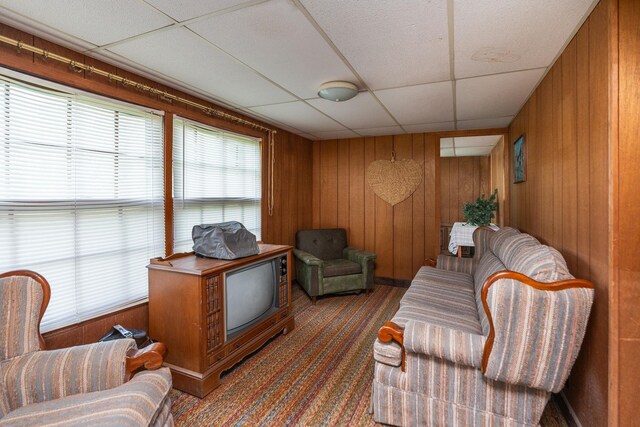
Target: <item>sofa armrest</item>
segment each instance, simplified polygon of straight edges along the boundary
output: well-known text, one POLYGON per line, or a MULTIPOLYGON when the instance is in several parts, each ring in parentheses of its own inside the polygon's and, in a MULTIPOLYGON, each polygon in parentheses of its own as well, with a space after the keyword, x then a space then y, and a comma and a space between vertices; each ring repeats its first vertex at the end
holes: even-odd
POLYGON ((137 371, 141 369, 153 370, 158 369, 162 366, 167 350, 166 345, 160 342, 155 342, 141 349, 132 348, 126 353, 125 367, 128 379, 137 371))
POLYGON ((437 268, 446 270, 450 271, 461 272, 472 274, 474 265, 474 258, 468 258, 454 257, 446 255, 439 255, 437 262, 437 268))
POLYGON ((137 374, 132 380, 120 386, 105 391, 74 395, 59 399, 33 404, 16 409, 0 419, 0 426, 51 425, 71 426, 104 425, 130 426, 173 425, 172 416, 170 412, 171 402, 169 395, 171 391, 171 375, 168 367, 155 371, 148 371, 137 374))
POLYGON ((462 331, 428 323, 416 320, 409 320, 405 326, 404 335, 404 347, 407 352, 412 353, 424 354, 441 358, 452 362, 458 364, 480 368, 481 366, 484 347, 486 338, 482 335, 462 331))
POLYGON ((293 253, 296 258, 301 261, 305 264, 310 266, 313 265, 318 266, 322 266, 322 260, 307 252, 303 251, 299 249, 293 249, 293 253))
POLYGON ((127 379, 125 365, 126 353, 135 348, 135 341, 131 339, 124 339, 48 351, 37 351, 3 361, 0 367, 0 380, 5 383, 8 404, 11 410, 39 402, 57 399, 72 395, 110 389, 122 385, 127 379))
POLYGON ((482 371, 488 378, 513 384, 519 384, 556 393, 562 389, 580 349, 587 325, 594 294, 594 285, 586 280, 574 279, 548 283, 538 282, 520 273, 504 270, 492 274, 484 283, 481 292, 481 302, 490 327, 483 354, 482 371))

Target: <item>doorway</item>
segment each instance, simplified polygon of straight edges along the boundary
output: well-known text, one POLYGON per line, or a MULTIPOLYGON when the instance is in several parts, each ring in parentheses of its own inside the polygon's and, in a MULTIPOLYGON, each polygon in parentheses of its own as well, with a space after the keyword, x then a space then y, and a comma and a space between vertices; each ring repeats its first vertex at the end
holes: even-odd
MULTIPOLYGON (((496 188, 498 207, 495 218, 491 221, 501 227, 505 225, 507 190, 505 175, 505 134, 501 133, 486 135, 471 135, 461 132, 459 137, 455 133, 440 137, 440 253, 452 255, 448 248, 451 229, 455 222, 464 222, 463 211, 464 204, 472 201, 484 194, 488 198, 496 188)), ((472 250, 464 247, 463 256, 472 256, 472 250)))

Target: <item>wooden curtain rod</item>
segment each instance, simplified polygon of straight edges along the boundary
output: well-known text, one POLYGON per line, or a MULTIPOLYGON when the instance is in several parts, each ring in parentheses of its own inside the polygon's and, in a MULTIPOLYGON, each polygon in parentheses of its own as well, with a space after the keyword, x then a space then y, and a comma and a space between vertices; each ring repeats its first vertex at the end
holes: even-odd
POLYGON ((256 129, 267 132, 271 135, 277 133, 277 131, 259 124, 228 113, 224 111, 210 107, 147 85, 117 75, 71 59, 2 35, 0 35, 0 42, 10 45, 16 48, 19 53, 22 50, 28 51, 41 56, 45 59, 51 59, 68 65, 69 69, 75 72, 79 72, 86 71, 92 74, 100 75, 109 79, 137 89, 143 91, 159 96, 162 100, 170 102, 176 101, 202 110, 206 115, 215 116, 256 129))

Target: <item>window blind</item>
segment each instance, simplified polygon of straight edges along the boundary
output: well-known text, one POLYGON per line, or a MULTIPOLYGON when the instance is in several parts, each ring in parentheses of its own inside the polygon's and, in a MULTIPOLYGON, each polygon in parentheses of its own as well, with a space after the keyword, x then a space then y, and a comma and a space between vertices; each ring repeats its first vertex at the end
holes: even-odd
POLYGON ((2 131, 0 153, 0 270, 29 269, 40 273, 51 283, 52 295, 41 326, 45 331, 71 324, 142 301, 148 297, 147 265, 150 258, 164 255, 163 144, 162 118, 157 114, 117 103, 104 102, 87 96, 50 90, 0 76, 2 110, 0 114, 2 131))
POLYGON ((177 117, 173 124, 173 187, 174 209, 174 253, 191 251, 193 244, 191 233, 193 225, 215 223, 234 220, 240 222, 260 240, 261 232, 261 163, 260 140, 225 132, 177 117))

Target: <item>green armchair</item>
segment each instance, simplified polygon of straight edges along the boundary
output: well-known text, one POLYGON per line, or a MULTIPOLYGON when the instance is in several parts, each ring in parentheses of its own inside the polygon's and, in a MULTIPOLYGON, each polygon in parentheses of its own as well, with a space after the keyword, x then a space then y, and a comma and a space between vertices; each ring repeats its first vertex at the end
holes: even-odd
POLYGON ((314 305, 319 295, 364 291, 368 293, 373 289, 373 271, 376 254, 347 246, 346 230, 339 228, 334 229, 323 229, 301 230, 296 233, 296 247, 293 251, 295 260, 296 279, 311 298, 314 305))

